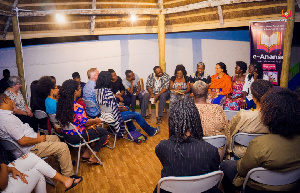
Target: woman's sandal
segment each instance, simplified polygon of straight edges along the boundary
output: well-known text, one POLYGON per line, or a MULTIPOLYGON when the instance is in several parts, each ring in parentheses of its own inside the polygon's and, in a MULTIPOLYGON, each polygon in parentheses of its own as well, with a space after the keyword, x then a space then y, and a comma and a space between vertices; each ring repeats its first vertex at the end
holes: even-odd
POLYGON ((72 185, 69 187, 65 189, 65 192, 71 189, 81 182, 83 179, 81 176, 73 175, 69 177, 73 179, 72 185), (76 178, 77 179, 79 179, 81 180, 77 183, 75 183, 76 178))
POLYGON ((82 157, 81 158, 82 163, 83 162, 87 162, 90 158, 82 157))
POLYGON ((97 162, 93 162, 88 160, 87 163, 90 165, 97 165, 101 163, 97 160, 97 162))

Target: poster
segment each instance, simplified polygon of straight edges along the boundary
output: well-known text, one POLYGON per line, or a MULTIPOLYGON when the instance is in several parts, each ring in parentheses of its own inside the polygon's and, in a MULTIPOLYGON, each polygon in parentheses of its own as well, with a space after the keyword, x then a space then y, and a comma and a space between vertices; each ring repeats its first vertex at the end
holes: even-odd
POLYGON ((286 20, 278 20, 276 21, 268 21, 250 22, 249 30, 250 34, 250 63, 257 63, 261 64, 263 69, 264 73, 269 76, 270 80, 274 85, 278 86, 280 82, 281 68, 282 70, 283 52, 284 37, 286 26, 286 20))

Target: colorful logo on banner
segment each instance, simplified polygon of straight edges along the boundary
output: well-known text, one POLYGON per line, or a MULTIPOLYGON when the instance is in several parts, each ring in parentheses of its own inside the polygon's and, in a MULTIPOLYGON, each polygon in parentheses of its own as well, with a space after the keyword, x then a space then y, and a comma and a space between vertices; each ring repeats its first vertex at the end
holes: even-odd
POLYGON ((268 53, 269 53, 276 49, 281 49, 281 37, 280 32, 275 32, 271 35, 269 36, 267 35, 263 32, 262 31, 259 35, 258 41, 257 44, 257 49, 260 49, 266 51, 268 53))
POLYGON ((282 17, 286 18, 284 19, 291 18, 292 14, 291 15, 291 10, 290 9, 286 10, 288 11, 282 10, 282 14, 281 12, 282 17))

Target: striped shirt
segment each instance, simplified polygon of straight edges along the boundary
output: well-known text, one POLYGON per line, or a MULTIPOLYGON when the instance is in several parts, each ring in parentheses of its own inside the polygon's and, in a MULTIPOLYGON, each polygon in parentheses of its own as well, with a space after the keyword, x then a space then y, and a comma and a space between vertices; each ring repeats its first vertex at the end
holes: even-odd
POLYGON ((165 73, 162 74, 164 75, 157 80, 154 73, 153 73, 148 76, 146 84, 146 85, 147 90, 149 87, 153 89, 153 94, 157 94, 158 93, 164 88, 169 89, 170 79, 169 75, 165 73))

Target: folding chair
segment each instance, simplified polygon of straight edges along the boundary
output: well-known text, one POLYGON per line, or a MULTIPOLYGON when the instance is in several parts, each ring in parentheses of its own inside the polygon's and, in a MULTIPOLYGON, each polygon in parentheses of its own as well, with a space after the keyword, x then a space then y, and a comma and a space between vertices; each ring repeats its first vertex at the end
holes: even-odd
POLYGON ((99 165, 103 165, 103 164, 100 159, 91 148, 88 144, 96 141, 100 139, 99 137, 96 138, 87 142, 86 141, 78 131, 76 127, 71 123, 68 123, 70 124, 66 126, 62 129, 65 130, 75 130, 80 137, 81 138, 81 142, 77 144, 73 144, 69 143, 66 141, 64 142, 73 147, 79 148, 78 151, 78 157, 77 161, 76 176, 78 173, 79 165, 80 161, 81 147, 84 145, 86 145, 96 158, 99 162, 99 165))
POLYGON ((233 155, 231 155, 232 158, 235 153, 234 152, 234 144, 236 143, 246 147, 248 147, 251 140, 259 136, 263 135, 265 134, 259 134, 245 133, 241 132, 239 133, 235 133, 237 134, 233 135, 231 144, 231 148, 233 155))
POLYGON ((165 177, 160 179, 157 186, 157 193, 160 193, 160 189, 166 190, 166 191, 174 193, 198 193, 206 191, 212 188, 220 183, 224 175, 222 171, 216 171, 202 175, 196 176, 176 177, 165 177))
POLYGON ((268 185, 273 186, 279 186, 293 183, 300 179, 300 168, 284 172, 274 171, 268 170, 264 168, 260 167, 259 167, 251 169, 248 173, 243 184, 243 193, 245 193, 245 188, 249 179, 251 179, 259 183, 268 185))
POLYGON ((225 110, 224 111, 228 120, 231 121, 231 120, 239 111, 225 110))
POLYGON ((218 135, 214 136, 209 136, 203 137, 203 140, 209 143, 215 147, 219 148, 224 146, 223 151, 223 155, 225 155, 227 140, 226 136, 224 135, 218 135))
POLYGON ((90 100, 83 99, 83 101, 85 105, 86 108, 96 108, 100 114, 101 111, 98 105, 92 101, 90 100))
MULTIPOLYGON (((35 110, 34 113, 35 118, 40 119, 38 120, 43 119, 48 117, 47 113, 41 110, 35 110)), ((39 126, 38 131, 39 134, 42 130, 42 132, 46 132, 47 135, 48 133, 49 135, 48 130, 41 129, 39 126)))
MULTIPOLYGON (((4 138, 0 137, 0 141, 2 145, 3 148, 8 151, 19 151, 19 152, 21 156, 25 154, 26 154, 22 149, 18 143, 14 140, 10 138, 4 138)), ((46 182, 52 186, 55 187, 55 184, 49 177, 45 176, 46 182)), ((15 154, 12 154, 16 160, 17 159, 20 157, 15 156, 15 154)), ((44 158, 40 158, 44 160, 48 158, 49 157, 42 157, 44 158)))
MULTIPOLYGON (((107 113, 111 113, 113 111, 111 107, 108 107, 104 105, 101 105, 99 106, 102 111, 103 112, 107 113)), ((114 142, 113 147, 107 145, 110 149, 114 149, 116 144, 117 137, 117 133, 115 132, 114 127, 113 129, 109 129, 111 130, 111 134, 115 136, 114 138, 114 142)), ((126 126, 126 122, 133 121, 130 119, 125 121, 124 120, 125 126, 125 130, 129 136, 129 138, 123 137, 125 139, 131 141, 133 141, 133 138, 128 130, 126 126)), ((105 124, 110 125, 108 126, 112 126, 114 125, 113 123, 115 122, 113 122, 112 118, 109 118, 109 120, 112 120, 112 122, 107 121, 108 119, 106 120, 103 120, 105 124)))
MULTIPOLYGON (((59 126, 60 128, 60 125, 57 119, 56 118, 56 114, 48 114, 50 121, 53 125, 54 127, 58 127, 59 126)), ((56 134, 59 138, 63 139, 64 138, 62 134, 57 132, 55 128, 54 130, 55 136, 56 134)))

